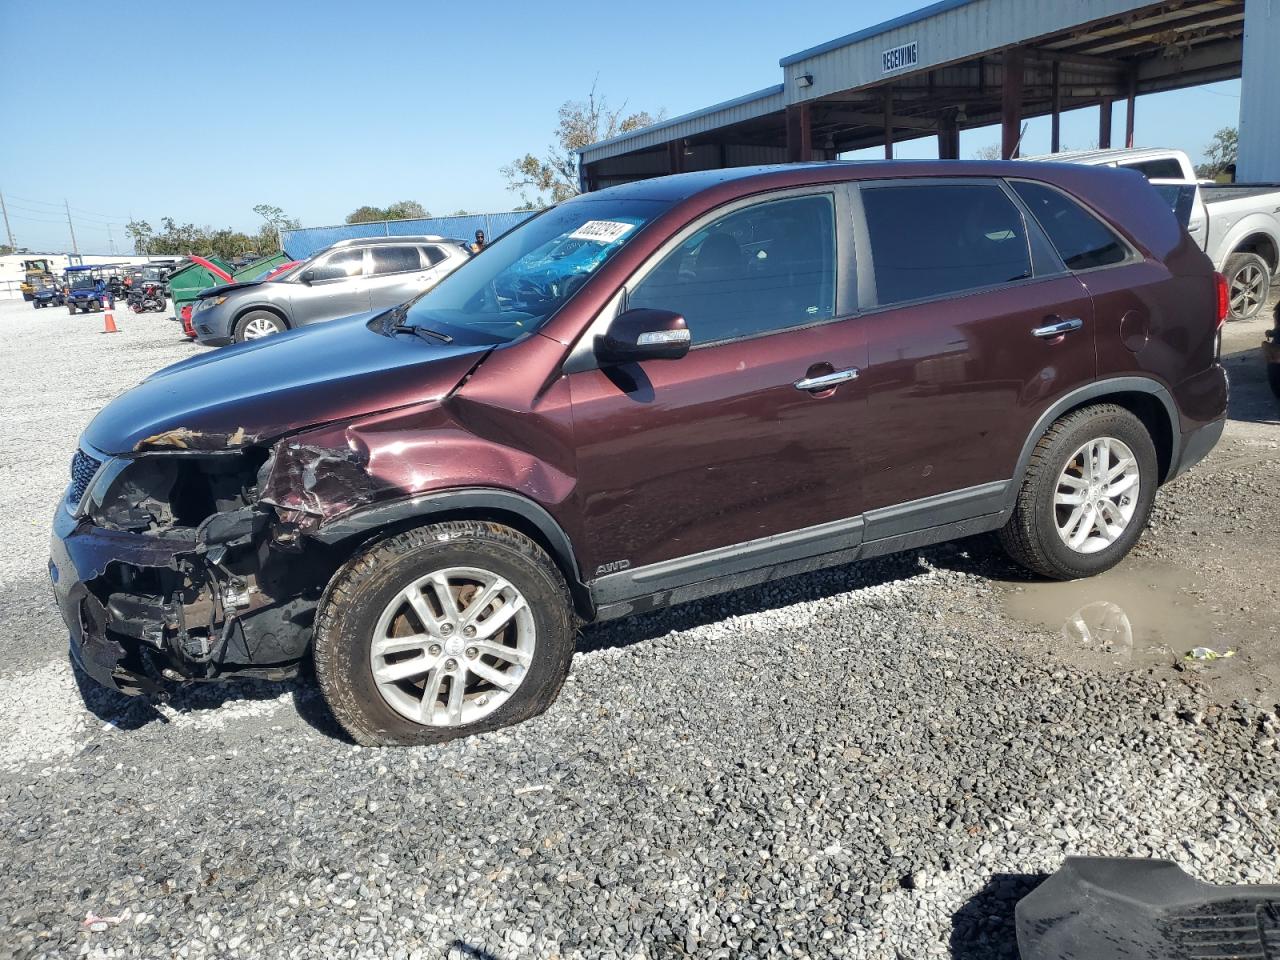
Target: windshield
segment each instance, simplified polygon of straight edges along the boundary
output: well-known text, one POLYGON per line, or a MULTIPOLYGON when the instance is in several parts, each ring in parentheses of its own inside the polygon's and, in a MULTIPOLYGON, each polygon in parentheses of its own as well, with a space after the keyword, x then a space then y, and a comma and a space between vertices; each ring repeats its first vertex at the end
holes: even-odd
POLYGON ((77 272, 70 275, 70 286, 74 289, 81 289, 90 288, 95 285, 95 279, 87 272, 77 272))
POLYGON ((595 270, 618 251, 648 222, 668 208, 665 202, 645 200, 580 199, 551 209, 508 232, 410 306, 404 322, 486 343, 503 343, 537 330, 567 301, 595 270))

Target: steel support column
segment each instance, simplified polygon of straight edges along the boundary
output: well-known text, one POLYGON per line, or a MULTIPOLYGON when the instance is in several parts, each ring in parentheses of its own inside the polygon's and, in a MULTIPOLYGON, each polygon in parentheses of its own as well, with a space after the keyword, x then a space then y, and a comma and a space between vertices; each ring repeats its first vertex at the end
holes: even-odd
POLYGON ((1134 148, 1135 113, 1137 90, 1137 75, 1136 70, 1131 70, 1128 75, 1127 80, 1126 107, 1125 148, 1134 148))
POLYGON ((805 162, 812 159, 811 107, 808 102, 786 106, 786 133, 788 162, 805 162))
POLYGON ((954 107, 943 111, 938 117, 938 159, 953 160, 959 159, 959 131, 957 119, 957 111, 954 107))
POLYGON ((1002 109, 1001 113, 1002 133, 1002 143, 1001 154, 1004 159, 1014 159, 1018 153, 1022 119, 1024 58, 1023 51, 1019 48, 1014 48, 1005 52, 1003 58, 1002 109))
POLYGON ((1061 149, 1061 104, 1060 63, 1055 60, 1052 65, 1051 114, 1051 153, 1057 154, 1061 149))
POLYGON ((884 90, 883 107, 884 151, 885 159, 892 160, 894 156, 894 105, 892 88, 890 87, 884 90))
POLYGON ((1099 126, 1098 149, 1111 149, 1113 102, 1111 98, 1103 98, 1099 107, 1099 126))
POLYGON ((669 173, 674 174, 683 172, 683 141, 668 141, 667 146, 669 173))

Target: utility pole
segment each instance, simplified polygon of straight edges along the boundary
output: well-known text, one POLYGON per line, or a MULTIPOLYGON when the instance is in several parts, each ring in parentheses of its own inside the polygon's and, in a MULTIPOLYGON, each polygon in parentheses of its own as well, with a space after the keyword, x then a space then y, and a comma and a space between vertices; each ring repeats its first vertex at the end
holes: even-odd
POLYGON ((16 247, 9 223, 7 212, 7 208, 4 202, 3 193, 0 191, 0 212, 3 212, 3 216, 8 242, 8 246, 16 252, 16 247))
POLYGON ((73 248, 73 254, 78 256, 78 248, 70 213, 68 201, 64 198, 64 206, 66 210, 66 214, 73 248))
POLYGON ((110 223, 107 224, 107 229, 109 241, 110 252, 113 257, 116 253, 113 236, 110 223))

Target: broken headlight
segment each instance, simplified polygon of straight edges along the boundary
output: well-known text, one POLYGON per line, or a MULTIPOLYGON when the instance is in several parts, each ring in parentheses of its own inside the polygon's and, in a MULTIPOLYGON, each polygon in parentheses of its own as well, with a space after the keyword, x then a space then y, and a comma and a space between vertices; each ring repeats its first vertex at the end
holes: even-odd
POLYGON ((266 450, 248 449, 210 453, 159 453, 109 459, 97 473, 81 504, 80 512, 100 526, 133 532, 163 532, 193 530, 215 515, 243 510, 257 501, 258 472, 267 458, 266 450))

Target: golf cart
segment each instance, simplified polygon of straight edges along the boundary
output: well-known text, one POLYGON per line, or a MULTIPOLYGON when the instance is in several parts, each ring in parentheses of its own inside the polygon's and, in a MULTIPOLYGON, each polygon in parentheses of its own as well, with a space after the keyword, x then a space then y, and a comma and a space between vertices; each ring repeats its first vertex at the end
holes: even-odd
POLYGON ((69 313, 100 311, 108 302, 110 295, 107 273, 100 265, 69 266, 65 273, 67 291, 65 300, 69 313))

